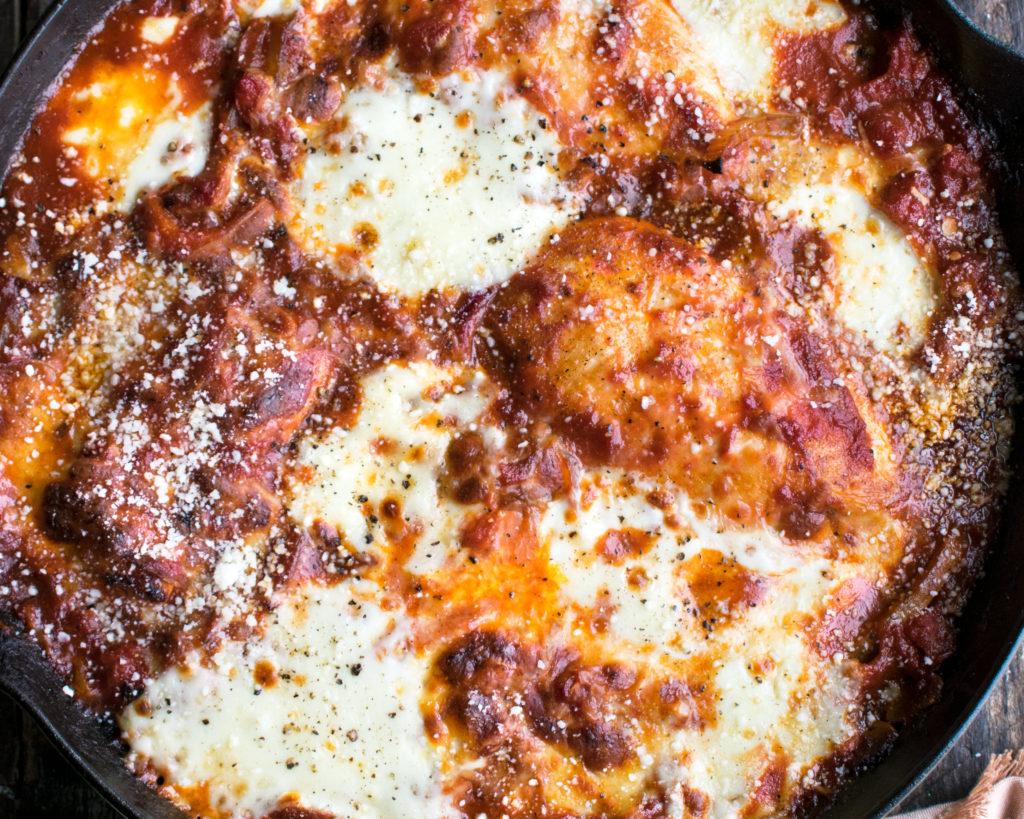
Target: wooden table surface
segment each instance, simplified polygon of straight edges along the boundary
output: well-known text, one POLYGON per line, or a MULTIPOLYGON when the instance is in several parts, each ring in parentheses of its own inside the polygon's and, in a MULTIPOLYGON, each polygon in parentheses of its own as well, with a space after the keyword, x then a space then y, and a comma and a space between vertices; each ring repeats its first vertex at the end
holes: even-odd
MULTIPOLYGON (((0 819, 27 819, 31 817, 53 817, 57 819, 117 819, 121 816, 106 804, 64 760, 39 731, 31 719, 12 702, 0 695, 0 819)), ((990 754, 1024 747, 1024 657, 1018 656, 983 708, 957 744, 945 756, 925 782, 900 806, 905 810, 964 797, 983 770, 990 754)), ((1024 0, 956 0, 968 14, 991 33, 1024 50, 1024 0)), ((29 32, 49 4, 49 0, 0 0, 0 66, 6 65, 22 37, 29 32)))

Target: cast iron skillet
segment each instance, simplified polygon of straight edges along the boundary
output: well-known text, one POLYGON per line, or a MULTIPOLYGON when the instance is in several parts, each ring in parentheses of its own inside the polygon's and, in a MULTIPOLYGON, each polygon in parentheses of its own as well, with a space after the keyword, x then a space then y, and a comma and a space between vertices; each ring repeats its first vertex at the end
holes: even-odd
MULTIPOLYGON (((883 762, 860 776, 840 796, 826 817, 882 817, 917 786, 964 730, 1022 641, 1024 614, 1024 472, 1020 470, 1012 483, 1000 535, 993 545, 985 570, 959 623, 957 653, 943 668, 943 696, 916 725, 907 728, 883 762)), ((976 29, 957 9, 941 0, 891 0, 874 4, 883 23, 896 23, 903 9, 911 10, 920 36, 937 50, 946 67, 972 93, 974 106, 998 135, 1007 167, 996 174, 1003 227, 1019 270, 1024 271, 1024 228, 1019 226, 1024 205, 1024 58, 976 29)), ((112 726, 103 726, 81 712, 36 648, 0 624, 0 689, 14 697, 41 725, 50 738, 108 801, 127 816, 142 819, 185 819, 183 814, 134 778, 121 762, 121 747, 112 726)), ((19 53, 0 85, 0 167, 5 167, 49 85, 115 0, 59 0, 19 53)), ((1024 435, 1024 411, 1018 414, 1017 451, 1024 435)))

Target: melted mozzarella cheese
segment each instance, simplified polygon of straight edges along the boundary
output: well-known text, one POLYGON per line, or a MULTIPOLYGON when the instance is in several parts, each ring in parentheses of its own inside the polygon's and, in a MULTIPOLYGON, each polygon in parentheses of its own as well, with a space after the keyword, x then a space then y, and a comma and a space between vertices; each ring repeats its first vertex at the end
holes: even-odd
MULTIPOLYGON (((100 66, 91 84, 75 95, 75 112, 61 136, 62 142, 81 157, 80 166, 92 178, 113 184, 118 209, 129 211, 140 191, 158 187, 181 175, 195 175, 205 166, 212 129, 212 104, 208 102, 190 111, 182 106, 181 91, 176 82, 158 76, 152 79, 140 78, 131 67, 100 66)), ((153 37, 167 32, 157 26, 153 37)), ((146 18, 164 21, 176 18, 146 18)))
POLYGON ((207 103, 188 116, 176 115, 160 121, 154 126, 148 139, 137 151, 135 157, 124 171, 120 204, 122 210, 129 210, 142 190, 156 189, 180 176, 195 176, 202 170, 206 163, 212 130, 212 106, 207 103))
MULTIPOLYGON (((400 504, 405 520, 421 529, 417 541, 420 547, 407 566, 418 573, 437 566, 455 546, 460 520, 472 509, 441 496, 438 480, 448 446, 457 428, 476 428, 479 416, 489 407, 482 372, 468 378, 421 361, 407 366, 391 365, 361 381, 363 400, 358 420, 351 429, 335 429, 323 437, 308 436, 300 445, 295 476, 312 473, 312 479, 293 477, 289 480, 291 514, 296 521, 308 527, 317 519, 335 526, 353 547, 362 549, 375 540, 376 518, 385 500, 394 499, 400 504)), ((504 435, 492 428, 486 436, 497 445, 504 435)))
MULTIPOLYGON (((815 654, 803 632, 804 617, 812 617, 852 569, 785 542, 772 530, 728 529, 696 514, 688 496, 676 489, 675 502, 663 510, 649 503, 651 487, 619 475, 584 472, 574 499, 550 501, 539 522, 538 534, 564 601, 577 613, 566 620, 564 639, 597 607, 612 608, 608 629, 597 641, 607 659, 641 663, 669 674, 692 663, 713 668, 712 682, 719 696, 716 721, 707 726, 688 726, 653 737, 648 748, 653 767, 668 792, 687 786, 700 789, 710 796, 712 816, 731 816, 746 802, 775 742, 788 749, 793 770, 802 771, 854 732, 846 704, 855 682, 849 670, 815 654), (766 580, 766 595, 753 606, 714 606, 695 615, 682 564, 709 548, 735 561, 740 568, 766 580), (607 531, 625 526, 645 531, 654 542, 645 555, 613 565, 598 554, 596 544, 607 531), (637 568, 643 568, 644 583, 632 583, 637 568), (718 621, 711 630, 700 619, 718 621)), ((476 507, 453 504, 440 490, 438 481, 448 443, 461 429, 481 432, 492 448, 500 448, 504 436, 487 423, 488 382, 421 362, 405 366, 392 365, 362 380, 363 404, 355 426, 302 442, 294 477, 289 481, 291 514, 306 527, 319 519, 333 524, 360 548, 375 529, 370 517, 389 496, 402 502, 404 515, 418 528, 414 571, 438 571, 457 548, 457 534, 476 507)))
POLYGON ((782 201, 771 204, 771 210, 780 218, 794 217, 805 226, 822 231, 831 244, 835 264, 832 281, 835 292, 834 314, 848 327, 863 334, 880 350, 896 354, 910 352, 923 341, 937 299, 931 274, 916 254, 906 237, 884 214, 872 207, 863 193, 848 184, 796 185, 782 201))
POLYGON ((603 600, 613 604, 612 633, 625 642, 690 656, 695 639, 702 645, 706 639, 686 605, 686 581, 679 576, 678 563, 711 548, 756 574, 793 577, 793 593, 800 589, 797 578, 811 581, 809 596, 789 599, 785 605, 795 607, 813 605, 818 596, 821 570, 829 567, 827 561, 805 556, 769 529, 723 529, 713 520, 703 520, 694 513, 691 501, 684 492, 676 490, 671 515, 676 525, 669 527, 663 512, 646 499, 653 486, 632 484, 631 491, 618 488, 623 483, 587 476, 582 480, 588 500, 575 512, 565 501, 550 502, 540 523, 540 535, 548 542, 550 558, 564 579, 560 588, 567 599, 588 608, 603 600), (637 562, 610 563, 594 547, 605 533, 625 526, 645 532, 654 543, 637 562), (646 581, 638 587, 630 584, 630 568, 642 565, 646 581))
MULTIPOLYGON (((709 795, 711 816, 734 816, 746 803, 775 746, 783 747, 796 777, 855 731, 847 706, 856 683, 852 668, 817 655, 804 629, 850 572, 859 570, 786 542, 769 530, 729 529, 695 513, 686 493, 631 480, 625 475, 584 471, 572 498, 548 503, 537 530, 568 613, 551 637, 573 643, 590 610, 612 609, 609 626, 591 644, 609 661, 635 662, 664 677, 710 667, 716 713, 712 722, 654 731, 643 750, 644 762, 669 794, 681 795, 684 785, 709 795), (717 551, 765 582, 766 593, 754 605, 715 603, 697 613, 683 566, 705 550, 717 551), (645 531, 653 541, 649 551, 613 565, 599 557, 597 543, 607 531, 625 526, 645 531), (674 502, 656 507, 648 501, 654 488, 674 493, 674 502), (631 582, 640 568, 645 582, 631 582)), ((370 581, 324 589, 305 588, 272 614, 264 637, 246 646, 229 644, 210 667, 166 672, 148 691, 152 717, 128 710, 121 721, 134 752, 182 789, 208 782, 213 797, 232 810, 265 810, 276 793, 292 792, 305 807, 346 808, 353 817, 443 816, 439 792, 456 771, 444 775, 429 751, 417 705, 427 665, 402 642, 401 612, 392 620, 374 602, 370 581), (258 683, 259 661, 270 662, 281 680, 260 692, 260 717, 253 723, 238 717, 258 683), (353 661, 363 665, 357 680, 344 676, 353 661), (283 747, 267 741, 284 733, 283 747), (338 746, 351 730, 358 739, 338 746)), ((445 571, 464 523, 481 508, 449 501, 439 486, 448 443, 464 429, 480 433, 490 450, 501 450, 505 437, 489 417, 493 388, 481 374, 417 362, 386 367, 361 379, 362 405, 355 425, 303 440, 287 485, 293 519, 307 527, 320 520, 333 524, 358 548, 374 538, 375 514, 385 500, 397 499, 417 541, 408 565, 414 572, 445 571)), ((216 569, 217 584, 232 583, 242 568, 225 558, 216 569)))
POLYGON ((540 127, 540 117, 500 73, 487 70, 475 78, 445 77, 436 93, 423 93, 406 77, 394 73, 379 88, 359 87, 349 91, 325 133, 310 137, 319 150, 306 154, 293 193, 298 207, 293 229, 309 251, 320 253, 356 251, 380 287, 415 297, 436 288, 481 288, 503 280, 521 268, 551 233, 566 225, 576 207, 556 168, 560 146, 553 132, 540 127))
POLYGON ((143 40, 155 44, 163 44, 172 37, 177 28, 179 18, 175 16, 148 16, 142 21, 140 34, 143 40))
POLYGON ((820 560, 783 575, 768 598, 746 612, 741 628, 727 630, 717 638, 714 685, 719 693, 717 721, 702 731, 675 738, 677 750, 680 744, 692 750, 691 781, 712 796, 713 816, 734 816, 737 807, 748 802, 762 768, 756 761, 770 756, 774 745, 785 749, 790 771, 804 771, 823 755, 854 734, 856 721, 849 719, 853 692, 857 689, 856 663, 838 664, 815 653, 801 627, 807 612, 815 611, 833 583, 827 579, 835 568, 828 560, 820 560))
POLYGON ((673 6, 704 45, 705 56, 715 68, 721 83, 728 91, 740 97, 767 99, 772 92, 774 48, 777 36, 783 32, 806 34, 834 27, 846 19, 840 4, 831 0, 671 0, 673 6))
POLYGON ((756 789, 758 779, 777 746, 785 749, 788 770, 798 775, 855 733, 850 704, 857 685, 848 666, 814 659, 800 634, 798 619, 791 614, 779 621, 776 607, 759 608, 746 625, 744 633, 722 651, 722 659, 715 661, 714 685, 720 696, 716 721, 700 732, 679 732, 661 752, 657 769, 660 782, 669 792, 681 790, 681 784, 705 792, 710 798, 709 817, 737 817, 756 789))
POLYGON ((719 696, 716 721, 698 729, 687 727, 666 734, 649 748, 660 783, 670 793, 681 795, 682 786, 699 789, 710 797, 710 816, 733 817, 747 803, 775 743, 787 750, 793 771, 801 771, 854 733, 853 722, 847 719, 848 704, 856 683, 851 668, 817 656, 803 633, 802 623, 854 569, 813 553, 803 554, 771 530, 725 529, 694 514, 690 499, 679 490, 669 510, 675 524, 669 528, 664 513, 647 501, 650 487, 585 474, 580 481, 587 501, 572 515, 564 502, 550 504, 539 529, 549 545, 551 559, 564 578, 561 588, 565 600, 585 607, 612 606, 611 627, 602 639, 604 650, 618 659, 638 659, 649 666, 671 669, 675 662, 691 660, 712 665, 714 687, 719 696), (714 605, 695 614, 679 564, 708 548, 735 560, 739 566, 765 579, 768 593, 755 605, 730 611, 714 605), (614 566, 601 558, 595 546, 606 531, 627 526, 643 530, 655 539, 644 555, 614 566), (643 569, 644 582, 636 586, 629 581, 638 567, 643 569), (718 620, 711 630, 701 620, 718 620))
POLYGON ((440 795, 438 761, 427 742, 419 702, 428 663, 405 649, 397 623, 402 614, 383 612, 368 594, 347 583, 328 588, 308 587, 272 613, 264 635, 247 643, 228 642, 208 664, 167 671, 153 682, 144 697, 150 707, 130 706, 121 717, 122 727, 136 754, 147 759, 178 787, 208 785, 211 805, 260 817, 276 806, 282 795, 291 794, 300 805, 358 819, 404 819, 410 816, 429 818, 449 815, 440 795))
POLYGON ((594 607, 605 598, 616 608, 611 617, 612 632, 616 638, 641 646, 669 647, 688 640, 690 630, 688 615, 683 605, 683 591, 673 570, 672 560, 681 547, 671 533, 663 533, 664 521, 659 511, 635 496, 617 497, 611 493, 604 493, 577 516, 567 515, 570 507, 564 502, 554 502, 546 508, 539 534, 548 541, 550 559, 562 575, 561 592, 566 599, 585 608, 594 607), (595 545, 608 530, 620 528, 627 519, 630 526, 660 537, 649 553, 652 558, 643 561, 646 572, 646 584, 642 589, 630 587, 628 565, 614 565, 604 560, 595 550, 595 545), (660 563, 664 551, 668 553, 668 563, 660 563))

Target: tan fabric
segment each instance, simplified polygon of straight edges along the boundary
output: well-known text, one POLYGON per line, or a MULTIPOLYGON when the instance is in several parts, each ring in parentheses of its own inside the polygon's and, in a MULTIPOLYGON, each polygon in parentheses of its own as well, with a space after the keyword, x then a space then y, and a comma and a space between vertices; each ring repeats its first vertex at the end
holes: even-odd
POLYGON ((965 800, 894 816, 890 819, 1024 819, 1024 750, 1015 754, 1008 752, 992 757, 989 764, 978 783, 965 800))

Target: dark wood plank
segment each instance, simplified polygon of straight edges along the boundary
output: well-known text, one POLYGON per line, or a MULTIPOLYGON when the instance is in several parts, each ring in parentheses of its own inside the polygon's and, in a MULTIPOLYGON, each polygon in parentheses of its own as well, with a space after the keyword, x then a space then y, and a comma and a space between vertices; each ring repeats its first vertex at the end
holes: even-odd
POLYGON ((19 6, 17 0, 9 0, 8 2, 0 4, 0 66, 6 65, 10 55, 13 54, 20 37, 19 14, 19 6))
POLYGON ((33 29, 38 21, 43 15, 45 11, 51 4, 51 0, 14 0, 13 4, 15 4, 21 9, 20 22, 20 36, 23 38, 29 34, 33 29))
POLYGON ((991 754, 1024 747, 1024 658, 1018 656, 1014 660, 1006 676, 994 689, 988 701, 956 745, 948 752, 921 786, 900 806, 900 810, 909 810, 963 798, 968 794, 987 764, 991 754))
MULTIPOLYGON (((58 817, 65 819, 116 819, 120 815, 107 806, 55 750, 31 721, 13 702, 0 695, 0 816, 7 818, 58 817)), ((934 772, 902 806, 908 809, 964 797, 976 780, 993 752, 1024 747, 1024 658, 1018 657, 1007 675, 962 738, 939 764, 934 772)), ((1024 0, 958 0, 961 6, 987 31, 1024 50, 1024 0)), ((48 4, 47 0, 0 0, 0 65, 6 65, 18 41, 32 29, 48 4)))
POLYGON ((108 806, 46 739, 28 716, 11 700, 0 696, 0 804, 0 815, 6 819, 31 819, 35 817, 59 817, 63 819, 123 819, 121 815, 108 806))
POLYGON ((958 4, 984 29, 994 36, 1018 47, 1024 49, 1024 2, 1020 0, 957 0, 958 4))

